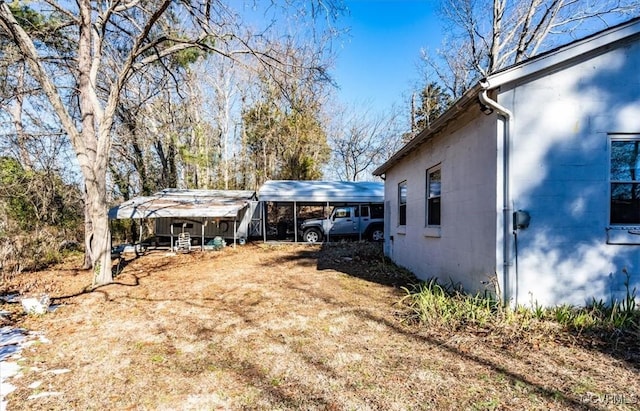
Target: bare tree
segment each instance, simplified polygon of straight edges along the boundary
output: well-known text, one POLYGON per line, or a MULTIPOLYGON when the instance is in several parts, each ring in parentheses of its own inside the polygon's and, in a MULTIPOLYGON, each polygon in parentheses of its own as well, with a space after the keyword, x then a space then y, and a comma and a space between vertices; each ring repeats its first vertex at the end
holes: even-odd
POLYGON ((330 133, 330 139, 332 150, 332 158, 331 162, 333 174, 339 179, 345 181, 352 181, 369 180, 374 169, 388 159, 402 144, 400 117, 397 110, 393 109, 388 114, 374 114, 370 108, 365 110, 355 106, 350 109, 345 109, 332 116, 333 120, 330 133))
POLYGON ((30 75, 25 61, 21 56, 17 48, 0 36, 0 119, 0 129, 2 129, 2 138, 0 138, 0 155, 7 155, 18 159, 25 170, 45 170, 49 172, 60 167, 65 162, 59 160, 66 156, 66 152, 70 147, 59 127, 59 124, 50 119, 56 115, 50 109, 40 87, 30 75))
POLYGON ((461 96, 475 81, 495 71, 526 59, 576 38, 582 37, 640 13, 640 3, 634 0, 441 0, 441 14, 447 34, 442 47, 435 53, 423 52, 423 61, 428 71, 436 76, 454 98, 461 96))
POLYGON ((235 61, 226 59, 219 56, 212 56, 196 68, 201 80, 200 84, 202 88, 208 89, 209 93, 200 92, 205 96, 202 109, 210 121, 213 135, 210 142, 214 146, 216 163, 211 171, 215 182, 215 188, 224 189, 235 188, 232 178, 233 171, 231 161, 231 157, 234 151, 234 146, 239 146, 240 142, 236 140, 241 120, 237 115, 241 112, 240 103, 242 91, 251 87, 252 76, 245 71, 235 61))
MULTIPOLYGON (((73 2, 61 2, 50 0, 29 3, 41 13, 55 14, 61 25, 56 29, 74 43, 76 47, 64 53, 53 48, 38 48, 34 40, 17 19, 8 3, 0 0, 0 30, 17 46, 28 65, 32 76, 38 81, 58 117, 74 148, 83 177, 86 192, 87 216, 90 227, 85 234, 87 247, 94 271, 94 286, 112 282, 110 251, 111 241, 107 212, 108 202, 107 175, 115 114, 120 104, 122 91, 135 73, 152 65, 164 64, 169 56, 182 53, 181 57, 187 60, 191 57, 188 50, 195 49, 223 55, 229 58, 251 57, 274 71, 284 70, 276 50, 271 48, 263 35, 256 35, 241 29, 240 17, 221 1, 184 2, 167 0, 95 2, 88 0, 73 2), (66 76, 52 77, 50 69, 54 65, 67 69, 66 76), (78 108, 78 116, 74 118, 74 101, 78 108), (99 86, 104 88, 104 95, 100 91, 99 86)), ((310 73, 324 73, 324 68, 318 67, 305 67, 310 73)), ((324 1, 318 0, 314 5, 331 6, 324 1)), ((320 8, 312 7, 313 17, 320 8)))

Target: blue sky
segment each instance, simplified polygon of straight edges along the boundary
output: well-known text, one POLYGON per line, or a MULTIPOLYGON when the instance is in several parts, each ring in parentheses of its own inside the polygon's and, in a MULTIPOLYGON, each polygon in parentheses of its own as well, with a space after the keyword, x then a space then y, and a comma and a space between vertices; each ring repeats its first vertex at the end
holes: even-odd
POLYGON ((421 48, 435 50, 441 43, 441 29, 436 12, 437 2, 432 0, 346 0, 346 4, 350 12, 341 22, 351 30, 342 41, 333 75, 340 88, 338 92, 340 101, 346 105, 361 104, 369 105, 376 111, 383 111, 395 104, 401 106, 412 88, 420 80, 418 66, 421 48))

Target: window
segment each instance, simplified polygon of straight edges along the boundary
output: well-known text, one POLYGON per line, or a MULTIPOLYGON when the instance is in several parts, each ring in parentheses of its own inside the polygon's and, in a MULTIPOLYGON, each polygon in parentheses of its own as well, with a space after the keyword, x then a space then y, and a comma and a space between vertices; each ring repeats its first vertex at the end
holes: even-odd
POLYGON ((441 170, 439 166, 438 167, 427 170, 426 189, 426 226, 439 226, 441 223, 441 170))
POLYGON ((621 136, 612 138, 611 143, 610 184, 610 224, 640 224, 640 135, 634 138, 621 136))
POLYGON ((407 198, 407 184, 406 180, 398 184, 398 203, 399 207, 398 210, 398 224, 402 226, 406 225, 407 198))
POLYGON ((355 216, 356 217, 369 217, 369 206, 356 206, 354 210, 355 216))
POLYGON ((383 219, 384 217, 384 205, 382 204, 371 205, 371 216, 372 218, 376 218, 383 219))
POLYGON ((334 215, 334 219, 337 218, 349 218, 351 215, 350 209, 348 208, 336 208, 334 215))

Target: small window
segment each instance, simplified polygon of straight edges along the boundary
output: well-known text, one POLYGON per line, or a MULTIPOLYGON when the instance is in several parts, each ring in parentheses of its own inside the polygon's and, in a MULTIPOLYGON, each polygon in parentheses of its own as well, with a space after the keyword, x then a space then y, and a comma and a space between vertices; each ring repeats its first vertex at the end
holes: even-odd
POLYGON ((640 136, 617 136, 612 138, 611 144, 610 173, 610 222, 612 225, 621 224, 640 225, 640 136))
POLYGON ((369 206, 359 206, 361 207, 356 206, 355 208, 354 206, 354 211, 355 217, 369 217, 369 206))
POLYGON ((346 218, 350 217, 350 209, 348 208, 337 208, 334 214, 334 219, 337 218, 346 218))
POLYGON ((406 224, 407 202, 407 184, 406 180, 398 184, 398 202, 399 206, 398 211, 399 218, 398 219, 398 224, 402 226, 406 224))
POLYGON ((439 166, 438 167, 427 170, 426 189, 426 226, 439 226, 441 223, 441 170, 439 166))
POLYGON ((371 208, 371 216, 372 218, 376 218, 383 219, 384 217, 384 205, 380 204, 378 205, 372 205, 371 208))

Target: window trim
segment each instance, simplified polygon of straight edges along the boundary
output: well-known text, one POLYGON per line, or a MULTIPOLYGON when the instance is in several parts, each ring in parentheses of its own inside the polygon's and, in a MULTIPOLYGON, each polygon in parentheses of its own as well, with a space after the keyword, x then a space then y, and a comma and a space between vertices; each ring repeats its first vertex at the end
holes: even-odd
POLYGON ((442 223, 442 190, 441 192, 442 184, 442 168, 440 163, 434 166, 427 169, 425 173, 426 178, 425 179, 425 228, 429 228, 433 227, 436 228, 441 227, 442 223), (430 210, 431 200, 436 198, 440 200, 440 209, 439 224, 429 224, 430 210), (441 186, 439 194, 436 196, 430 196, 431 190, 430 191, 431 184, 431 175, 437 171, 440 171, 440 182, 441 186))
POLYGON ((407 195, 408 189, 407 180, 404 180, 398 183, 397 200, 398 198, 398 213, 397 226, 406 226, 407 216, 407 195), (404 204, 402 201, 402 189, 404 186, 404 204))

